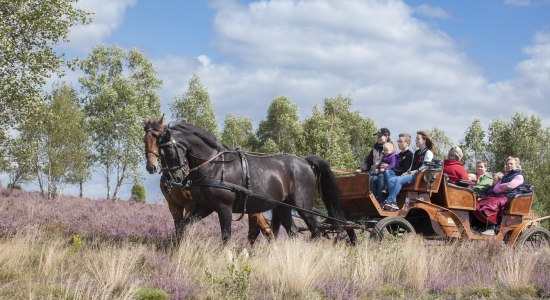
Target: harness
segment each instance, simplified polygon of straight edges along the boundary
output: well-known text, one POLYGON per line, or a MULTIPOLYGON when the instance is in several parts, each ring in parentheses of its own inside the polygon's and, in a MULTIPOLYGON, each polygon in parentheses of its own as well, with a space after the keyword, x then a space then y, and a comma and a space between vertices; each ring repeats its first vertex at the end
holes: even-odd
MULTIPOLYGON (((245 154, 242 150, 237 148, 236 150, 219 149, 213 156, 205 160, 200 158, 203 162, 197 166, 190 169, 188 165, 183 163, 178 150, 177 152, 178 166, 171 167, 169 170, 175 170, 181 167, 187 176, 181 184, 169 180, 168 184, 177 188, 200 187, 213 187, 228 190, 236 194, 238 198, 233 204, 233 208, 238 207, 242 204, 243 212, 238 220, 242 219, 247 210, 247 204, 250 197, 255 198, 273 204, 278 205, 319 216, 329 220, 336 221, 343 224, 354 225, 354 223, 346 220, 339 219, 320 213, 270 198, 252 191, 249 187, 250 181, 249 165, 245 154), (241 160, 242 172, 241 185, 225 181, 224 177, 225 171, 225 164, 224 155, 227 153, 236 153, 241 160), (187 180, 190 175, 210 163, 222 163, 221 179, 216 179, 210 178, 204 175, 187 180), (216 161, 221 155, 222 161, 216 161)), ((161 144, 160 143, 159 148, 165 147, 169 145, 173 147, 179 147, 186 152, 188 148, 173 139, 169 141, 161 144)), ((165 133, 164 131, 157 140, 157 142, 161 140, 165 133)))

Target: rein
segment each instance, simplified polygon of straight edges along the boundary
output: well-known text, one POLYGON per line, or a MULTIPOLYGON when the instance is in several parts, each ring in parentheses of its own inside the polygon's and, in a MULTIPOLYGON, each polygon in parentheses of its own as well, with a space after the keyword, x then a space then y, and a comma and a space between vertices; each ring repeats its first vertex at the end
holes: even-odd
MULTIPOLYGON (((226 181, 221 182, 218 180, 207 178, 202 178, 197 180, 193 180, 189 185, 192 186, 196 186, 213 187, 225 189, 231 191, 235 193, 242 193, 248 197, 252 197, 274 204, 283 206, 300 211, 308 213, 348 225, 356 225, 356 223, 349 221, 336 218, 320 213, 310 210, 298 207, 297 206, 273 199, 254 192, 251 190, 240 185, 234 184, 226 181)), ((186 186, 184 184, 174 183, 170 183, 174 186, 178 188, 183 188, 186 186)))

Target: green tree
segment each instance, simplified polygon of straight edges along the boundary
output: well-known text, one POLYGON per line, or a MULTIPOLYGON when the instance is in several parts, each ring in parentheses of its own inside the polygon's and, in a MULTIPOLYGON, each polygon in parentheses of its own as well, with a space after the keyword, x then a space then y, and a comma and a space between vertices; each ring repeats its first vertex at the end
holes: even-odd
POLYGON ((8 187, 19 186, 24 183, 32 181, 35 177, 35 170, 31 144, 20 138, 14 138, 7 140, 7 146, 6 144, 7 154, 4 169, 9 177, 8 187))
POLYGON ((487 150, 487 144, 485 141, 485 132, 482 125, 480 120, 476 117, 466 131, 463 139, 460 145, 462 149, 464 154, 464 160, 466 169, 473 170, 475 167, 476 161, 483 160, 488 161, 490 157, 487 150))
POLYGON ((371 118, 363 118, 359 111, 352 110, 351 107, 353 102, 351 98, 346 96, 339 95, 335 97, 324 99, 323 106, 323 110, 324 114, 334 119, 332 122, 338 121, 349 139, 349 142, 355 162, 351 167, 355 167, 358 163, 362 163, 367 156, 371 149, 373 144, 376 143, 376 138, 373 134, 378 130, 377 126, 371 118))
POLYGON ((16 125, 19 121, 37 117, 37 108, 42 100, 41 90, 47 79, 54 73, 61 74, 61 69, 66 62, 63 54, 57 54, 53 48, 63 42, 67 42, 70 29, 74 26, 88 23, 87 13, 75 7, 76 0, 53 0, 49 1, 19 0, 0 0, 0 78, 2 78, 0 86, 0 131, 5 130, 7 126, 16 125))
POLYGON ((146 202, 146 190, 144 185, 138 182, 136 182, 133 186, 131 190, 131 200, 144 203, 146 202))
POLYGON ((436 145, 434 153, 434 159, 445 159, 447 156, 449 150, 454 144, 452 140, 447 134, 446 132, 436 127, 435 127, 430 131, 433 141, 434 141, 436 145))
POLYGON ((228 114, 224 122, 224 127, 222 132, 221 141, 224 144, 234 147, 238 147, 244 150, 248 151, 252 150, 253 146, 254 135, 252 122, 250 118, 233 116, 233 114, 228 114))
POLYGON ((218 136, 216 115, 211 103, 207 89, 201 84, 199 75, 195 73, 191 79, 190 78, 188 89, 182 96, 178 97, 176 95, 174 102, 171 106, 172 113, 172 117, 200 127, 206 130, 215 136, 218 136))
POLYGON ((519 157, 521 162, 523 172, 526 176, 527 182, 535 185, 536 189, 536 200, 534 206, 540 212, 546 213, 550 211, 550 185, 549 181, 550 177, 550 151, 548 148, 548 142, 550 142, 550 128, 544 128, 540 117, 534 115, 528 116, 517 112, 510 121, 498 120, 494 120, 489 126, 489 141, 488 148, 494 158, 492 162, 492 170, 495 172, 504 170, 504 161, 508 156, 519 157))
POLYGON ((77 94, 74 89, 64 84, 54 86, 52 93, 47 99, 44 106, 40 109, 41 117, 37 119, 31 119, 24 122, 21 127, 21 140, 29 142, 31 146, 31 156, 33 160, 33 165, 41 192, 45 196, 51 199, 61 193, 66 185, 76 182, 76 174, 83 172, 81 168, 86 168, 85 161, 89 155, 88 148, 88 136, 83 126, 84 114, 79 110, 77 94))
POLYGON ((352 153, 349 134, 344 127, 343 120, 338 117, 333 110, 325 108, 325 112, 320 111, 317 106, 314 106, 312 116, 304 122, 304 130, 305 152, 309 154, 315 154, 327 160, 332 167, 344 169, 355 167, 357 164, 352 153))
POLYGON ((258 139, 259 143, 258 149, 265 149, 265 144, 270 143, 269 140, 275 143, 276 147, 276 152, 295 154, 301 154, 303 129, 299 119, 297 104, 291 102, 290 98, 283 96, 281 96, 274 99, 268 108, 267 117, 266 119, 260 122, 256 135, 258 139))
POLYGON ((85 75, 79 79, 85 93, 82 103, 90 129, 94 157, 106 182, 107 198, 116 198, 122 184, 138 180, 142 173, 138 169, 143 156, 143 135, 142 122, 143 116, 160 115, 160 102, 157 92, 163 82, 157 78, 156 70, 153 65, 141 51, 134 49, 127 51, 119 47, 102 45, 95 48, 86 60, 80 61, 80 66, 85 75), (114 181, 114 190, 110 189, 114 181))

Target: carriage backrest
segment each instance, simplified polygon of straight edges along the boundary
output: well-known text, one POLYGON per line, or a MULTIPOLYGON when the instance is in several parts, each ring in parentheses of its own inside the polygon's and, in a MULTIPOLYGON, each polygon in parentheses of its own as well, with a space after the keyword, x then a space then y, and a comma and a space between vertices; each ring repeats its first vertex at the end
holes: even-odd
POLYGON ((431 199, 433 203, 443 207, 451 209, 470 210, 475 210, 476 206, 476 194, 469 188, 464 187, 449 183, 446 177, 442 180, 440 188, 437 192, 432 195, 431 199))
POLYGON ((534 194, 534 186, 530 184, 526 184, 513 193, 511 200, 510 199, 509 204, 503 214, 518 215, 525 216, 529 215, 531 208, 533 200, 534 194))

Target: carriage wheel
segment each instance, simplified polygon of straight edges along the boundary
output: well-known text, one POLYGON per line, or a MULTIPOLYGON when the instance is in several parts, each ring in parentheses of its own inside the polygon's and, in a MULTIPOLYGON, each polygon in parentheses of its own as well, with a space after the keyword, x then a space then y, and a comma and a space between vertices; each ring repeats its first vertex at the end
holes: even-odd
POLYGON ((379 240, 397 238, 401 238, 408 234, 415 234, 415 230, 413 226, 406 219, 399 217, 391 216, 393 217, 387 217, 379 221, 375 226, 371 234, 371 238, 374 238, 379 240))
POLYGON ((538 249, 544 247, 550 247, 550 232, 546 229, 538 226, 534 226, 525 230, 520 236, 516 242, 516 246, 521 247, 526 247, 532 249, 538 249))

